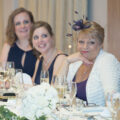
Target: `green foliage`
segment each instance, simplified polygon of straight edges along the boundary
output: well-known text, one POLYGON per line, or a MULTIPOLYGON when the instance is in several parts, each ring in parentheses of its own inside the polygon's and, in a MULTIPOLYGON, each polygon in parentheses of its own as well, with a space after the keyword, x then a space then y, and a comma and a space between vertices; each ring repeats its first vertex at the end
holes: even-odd
MULTIPOLYGON (((9 110, 10 109, 5 108, 5 106, 0 106, 0 120, 29 120, 27 118, 18 116, 14 113, 9 110)), ((39 118, 36 118, 36 120, 45 120, 48 118, 44 115, 39 118)))
POLYGON ((47 118, 47 117, 43 115, 44 116, 39 117, 41 118, 36 118, 36 120, 46 120, 47 118))
POLYGON ((9 110, 3 106, 0 106, 0 120, 29 120, 27 118, 18 116, 14 113, 9 110))

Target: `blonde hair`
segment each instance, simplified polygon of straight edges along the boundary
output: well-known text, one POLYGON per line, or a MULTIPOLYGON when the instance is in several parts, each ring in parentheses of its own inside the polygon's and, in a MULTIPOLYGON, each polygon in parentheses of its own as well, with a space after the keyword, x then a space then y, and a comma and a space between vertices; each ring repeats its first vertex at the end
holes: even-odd
POLYGON ((88 25, 89 23, 89 27, 84 29, 82 29, 79 31, 79 35, 84 34, 89 36, 94 39, 98 39, 98 40, 101 45, 104 41, 104 28, 99 25, 98 23, 91 21, 93 22, 86 21, 85 20, 83 24, 86 25, 87 24, 88 25))

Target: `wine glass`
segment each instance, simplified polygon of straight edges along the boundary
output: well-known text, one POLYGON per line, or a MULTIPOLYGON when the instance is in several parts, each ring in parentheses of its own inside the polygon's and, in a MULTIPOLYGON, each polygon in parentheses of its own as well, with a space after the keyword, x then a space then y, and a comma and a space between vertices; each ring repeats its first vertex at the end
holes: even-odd
POLYGON ((14 62, 10 61, 6 62, 6 69, 14 68, 15 66, 14 67, 14 62))
POLYGON ((64 76, 57 76, 53 79, 55 79, 54 84, 55 87, 58 92, 59 99, 63 99, 65 94, 66 88, 67 88, 66 83, 64 76))
POLYGON ((49 83, 49 72, 44 70, 42 70, 40 74, 40 83, 45 82, 49 83))
POLYGON ((70 81, 72 82, 68 82, 67 85, 66 95, 68 100, 69 100, 70 106, 70 111, 72 111, 73 98, 74 99, 75 98, 77 90, 76 83, 77 82, 70 81))
POLYGON ((12 83, 14 78, 15 72, 14 66, 14 62, 10 61, 12 62, 8 61, 7 61, 5 66, 6 76, 4 80, 5 80, 5 88, 7 91, 10 90, 11 86, 12 83))
POLYGON ((59 110, 59 119, 61 120, 62 116, 61 115, 61 108, 64 103, 65 92, 67 87, 66 85, 65 78, 64 76, 54 76, 53 79, 54 83, 53 81, 54 84, 53 85, 57 91, 58 93, 59 101, 57 105, 59 106, 56 106, 60 108, 58 108, 59 110))
POLYGON ((13 88, 15 93, 16 93, 16 102, 19 103, 22 96, 23 96, 24 91, 23 87, 24 89, 23 75, 22 69, 15 69, 15 74, 14 79, 12 85, 13 88))
POLYGON ((21 89, 21 88, 23 84, 23 76, 22 69, 15 69, 15 74, 13 82, 12 82, 14 87, 16 87, 16 89, 21 89))
POLYGON ((16 80, 19 84, 23 84, 24 83, 23 80, 23 74, 22 69, 15 69, 15 77, 17 77, 17 80, 16 80))
POLYGON ((5 82, 6 72, 1 62, 0 64, 0 87, 1 91, 0 89, 1 93, 3 89, 4 91, 5 86, 5 82))
POLYGON ((15 69, 14 62, 11 61, 10 63, 9 61, 7 62, 5 67, 8 74, 10 78, 13 78, 15 74, 15 69))
POLYGON ((112 115, 113 120, 117 120, 117 115, 120 108, 120 93, 107 93, 106 98, 106 104, 112 115))

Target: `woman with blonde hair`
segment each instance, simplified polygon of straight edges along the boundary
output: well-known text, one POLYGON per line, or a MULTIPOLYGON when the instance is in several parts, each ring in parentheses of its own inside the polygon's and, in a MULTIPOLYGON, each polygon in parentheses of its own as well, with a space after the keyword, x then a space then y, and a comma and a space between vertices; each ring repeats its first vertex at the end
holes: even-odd
POLYGON ((107 94, 108 93, 116 92, 120 92, 120 63, 115 57, 115 56, 110 53, 104 51, 103 49, 104 33, 104 29, 97 23, 92 21, 88 21, 78 20, 72 26, 73 30, 78 31, 77 44, 78 53, 76 53, 68 57, 61 71, 62 74, 62 70, 67 76, 67 82, 74 81, 77 83, 77 93, 76 97, 78 97, 78 98, 88 102, 88 104, 91 103, 93 103, 97 105, 105 105, 105 97, 107 94), (82 56, 93 63, 94 64, 86 64, 78 58, 80 58, 80 56, 82 56), (66 72, 67 70, 66 74, 64 69, 67 69, 66 72), (71 62, 72 60, 72 64, 71 62))

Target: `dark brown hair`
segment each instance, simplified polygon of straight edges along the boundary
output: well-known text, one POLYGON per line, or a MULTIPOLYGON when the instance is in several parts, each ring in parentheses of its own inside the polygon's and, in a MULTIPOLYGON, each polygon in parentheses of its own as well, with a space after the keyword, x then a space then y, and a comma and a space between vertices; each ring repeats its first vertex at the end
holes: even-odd
POLYGON ((38 51, 34 49, 32 42, 32 39, 34 31, 38 28, 42 27, 46 28, 50 35, 53 36, 54 35, 51 27, 47 22, 42 21, 38 21, 34 23, 31 29, 30 33, 30 37, 29 41, 31 46, 33 47, 34 53, 38 58, 40 54, 40 52, 38 52, 38 51))

